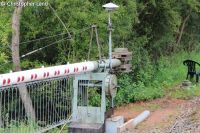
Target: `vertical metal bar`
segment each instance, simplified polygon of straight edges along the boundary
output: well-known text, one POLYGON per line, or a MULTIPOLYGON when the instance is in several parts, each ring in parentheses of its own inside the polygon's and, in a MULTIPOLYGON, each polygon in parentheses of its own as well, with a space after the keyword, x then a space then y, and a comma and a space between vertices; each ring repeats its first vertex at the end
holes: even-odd
POLYGON ((59 78, 55 89, 55 100, 54 104, 55 102, 54 108, 55 106, 55 117, 54 115, 55 119, 54 122, 57 122, 57 116, 58 118, 57 113, 57 91, 60 86, 60 80, 59 78))
POLYGON ((49 93, 49 88, 48 90, 49 86, 49 81, 47 81, 46 94, 46 102, 47 106, 47 110, 46 114, 47 112, 46 120, 47 126, 49 123, 49 100, 48 95, 49 97, 48 93, 49 95, 48 91, 49 93))
POLYGON ((3 122, 4 124, 3 119, 2 117, 3 117, 2 113, 3 114, 2 110, 3 112, 3 105, 1 104, 3 104, 2 100, 3 102, 2 92, 2 88, 0 88, 0 94, 1 92, 0 97, 0 120, 1 124, 0 122, 0 128, 3 128, 3 122))
POLYGON ((83 88, 84 92, 84 106, 86 106, 86 90, 85 83, 86 85, 86 80, 84 80, 84 84, 83 88))
POLYGON ((49 123, 51 123, 52 119, 52 108, 51 104, 52 96, 52 88, 53 90, 52 86, 53 82, 51 80, 50 83, 50 88, 49 86, 50 90, 49 103, 50 112, 49 115, 50 120, 49 123))
POLYGON ((52 122, 56 121, 55 120, 55 110, 54 106, 55 98, 55 91, 56 85, 58 81, 56 80, 54 84, 53 91, 53 97, 52 101, 53 99, 52 103, 53 102, 52 106, 53 110, 52 109, 53 115, 53 121, 52 122))
MULTIPOLYGON (((18 121, 17 122, 16 112, 18 111, 17 106, 17 101, 18 103, 17 99, 18 101, 17 94, 17 87, 15 87, 15 102, 16 100, 14 113, 15 117, 14 118, 17 123, 18 121)), ((18 133, 18 130, 17 131, 18 133)))
POLYGON ((64 82, 66 79, 67 78, 63 78, 61 83, 62 85, 61 89, 59 89, 59 105, 58 103, 59 107, 59 118, 60 116, 59 121, 63 120, 62 119, 62 115, 61 110, 62 112, 61 108, 62 110, 62 101, 61 103, 62 99, 62 90, 64 86, 64 82))
POLYGON ((45 107, 46 105, 45 110, 45 119, 47 126, 48 124, 48 110, 49 112, 48 107, 48 91, 49 83, 50 82, 46 81, 46 85, 45 92, 46 96, 45 94, 45 107))
POLYGON ((35 96, 35 105, 36 119, 38 121, 40 121, 39 114, 39 105, 38 107, 39 103, 38 100, 39 102, 38 95, 38 90, 35 83, 33 83, 32 87, 33 87, 35 94, 34 98, 35 96))
POLYGON ((58 109, 57 111, 58 107, 57 109, 58 97, 58 90, 59 90, 61 86, 60 85, 60 81, 62 80, 58 79, 58 83, 56 87, 55 94, 56 98, 55 101, 55 122, 57 123, 59 115, 58 117, 58 109))
POLYGON ((43 121, 45 124, 45 105, 46 107, 45 100, 45 91, 46 87, 45 89, 46 81, 45 81, 43 82, 42 83, 42 89, 43 87, 42 92, 43 96, 42 97, 42 111, 43 121))
MULTIPOLYGON (((18 87, 16 87, 16 91, 18 103, 17 105, 18 107, 17 118, 17 122, 20 123, 20 119, 21 111, 20 100, 19 91, 18 87)), ((18 131, 19 133, 21 129, 19 129, 18 131)))
POLYGON ((87 93, 86 91, 87 95, 87 108, 89 105, 89 101, 88 97, 89 99, 88 95, 90 95, 88 93, 89 85, 88 85, 90 81, 88 79, 87 84, 86 88, 87 87, 86 89, 87 93))
POLYGON ((64 112, 64 119, 67 119, 68 118, 69 110, 68 99, 69 101, 68 93, 70 85, 69 82, 70 84, 69 76, 66 81, 66 89, 63 91, 65 92, 64 95, 65 93, 64 100, 64 105, 66 112, 65 114, 64 112))
POLYGON ((61 90, 62 88, 62 83, 63 79, 60 79, 60 86, 57 90, 57 104, 58 112, 57 110, 58 115, 58 119, 57 122, 61 121, 60 120, 60 102, 59 102, 61 90))
POLYGON ((61 119, 64 120, 63 115, 63 105, 64 93, 64 89, 66 89, 66 82, 67 78, 66 76, 63 82, 63 88, 61 90, 61 100, 60 98, 61 102, 61 109, 60 116, 61 114, 61 119))
MULTIPOLYGON (((3 113, 5 114, 5 94, 4 93, 6 88, 5 87, 3 91, 2 89, 3 101, 3 113)), ((5 115, 4 115, 3 119, 4 123, 4 125, 6 124, 5 117, 5 115)), ((4 127, 4 128, 5 128, 6 127, 4 127)))
POLYGON ((28 85, 26 86, 30 88, 30 96, 32 100, 33 107, 35 111, 35 119, 34 123, 37 123, 37 119, 36 110, 36 104, 35 106, 36 103, 35 98, 36 100, 35 96, 36 98, 35 91, 37 89, 34 88, 34 84, 30 84, 32 85, 28 85))
POLYGON ((70 98, 68 97, 69 95, 68 96, 69 92, 69 88, 71 87, 70 84, 70 78, 68 78, 67 82, 66 91, 65 104, 66 109, 67 111, 65 115, 65 119, 67 119, 70 113, 69 106, 69 102, 70 98))
POLYGON ((72 106, 73 110, 73 120, 76 120, 77 118, 77 101, 78 87, 78 81, 76 78, 73 82, 74 93, 73 94, 73 108, 72 106))
POLYGON ((105 87, 105 81, 102 81, 102 85, 100 89, 101 89, 101 119, 103 123, 105 113, 106 111, 106 100, 105 87))
MULTIPOLYGON (((11 126, 13 124, 13 88, 14 90, 13 86, 11 89, 11 108, 10 112, 11 122, 11 126)), ((11 127, 11 132, 13 132, 13 128, 11 127)))
MULTIPOLYGON (((21 94, 20 96, 21 102, 22 107, 21 105, 22 109, 22 121, 25 121, 26 119, 26 114, 24 113, 25 111, 24 110, 24 106, 23 102, 21 98, 21 94)), ((22 128, 21 131, 23 130, 22 128)), ((19 89, 20 89, 20 88, 19 87, 19 89)))
MULTIPOLYGON (((7 104, 8 108, 8 115, 7 118, 8 116, 7 121, 9 124, 10 119, 9 121, 10 113, 10 107, 9 109, 10 101, 10 87, 8 90, 8 106, 7 104)), ((10 128, 9 131, 10 133, 10 128)))
MULTIPOLYGON (((81 106, 83 106, 83 87, 84 86, 80 85, 81 89, 80 88, 81 92, 81 97, 80 102, 81 100, 81 106)), ((81 80, 81 84, 83 84, 83 82, 85 81, 81 80)))
MULTIPOLYGON (((32 128, 33 124, 32 126, 33 122, 31 119, 30 121, 28 117, 28 126, 27 130, 30 132, 33 127, 32 128)), ((30 90, 32 89, 28 88, 27 88, 29 96, 30 94, 30 90)), ((29 97, 31 98, 31 96, 29 97)), ((31 99, 31 100, 32 100, 33 99, 31 99)))
POLYGON ((73 113, 71 112, 72 110, 72 103, 73 93, 71 89, 73 86, 72 87, 73 82, 72 78, 69 78, 68 81, 69 85, 67 89, 68 89, 68 114, 70 114, 66 117, 68 118, 69 115, 73 113))
POLYGON ((51 87, 50 96, 50 106, 51 110, 50 119, 50 123, 52 123, 52 103, 51 102, 53 98, 52 94, 53 94, 52 90, 53 92, 53 81, 51 81, 51 85, 50 89, 51 87))
POLYGON ((7 97, 8 93, 7 88, 5 88, 4 93, 4 110, 5 116, 4 118, 5 124, 6 127, 8 123, 8 113, 7 115, 8 111, 8 107, 6 103, 8 103, 8 95, 7 97))
POLYGON ((66 112, 65 118, 68 118, 69 112, 70 114, 69 106, 69 102, 70 98, 68 94, 69 94, 70 84, 70 77, 68 77, 66 83, 66 87, 65 91, 66 89, 65 94, 66 95, 64 99, 66 100, 64 101, 68 104, 65 104, 66 112))
POLYGON ((61 120, 60 115, 60 110, 61 106, 60 101, 60 97, 62 89, 63 85, 62 87, 63 81, 65 79, 62 79, 64 78, 60 79, 60 88, 56 91, 58 91, 58 96, 57 94, 58 99, 57 97, 58 103, 57 101, 58 111, 57 110, 58 113, 58 122, 61 120))
MULTIPOLYGON (((81 100, 80 98, 81 102, 81 106, 83 106, 83 86, 81 85, 81 100)), ((84 82, 85 81, 81 80, 81 84, 83 84, 84 82)))
POLYGON ((69 100, 68 98, 68 103, 69 107, 68 110, 68 114, 71 115, 72 113, 72 105, 73 107, 72 102, 73 98, 74 94, 73 96, 74 90, 72 89, 73 87, 73 78, 69 78, 69 88, 68 86, 69 90, 68 92, 70 96, 69 100))
POLYGON ((78 106, 81 106, 82 102, 81 104, 81 96, 82 98, 81 91, 81 85, 80 87, 81 80, 78 80, 78 91, 79 89, 78 95, 78 99, 77 97, 78 101, 78 106))
POLYGON ((37 83, 36 85, 38 90, 39 90, 39 98, 38 96, 39 100, 39 111, 38 109, 39 117, 39 121, 42 122, 41 115, 41 107, 42 109, 41 102, 41 98, 42 94, 41 93, 41 88, 40 91, 38 88, 40 87, 37 83))
POLYGON ((85 99, 85 95, 86 97, 85 92, 85 88, 86 80, 82 80, 84 81, 83 85, 84 83, 83 88, 83 106, 85 106, 85 101, 86 103, 85 99))
POLYGON ((64 120, 63 108, 64 106, 64 89, 66 89, 66 86, 67 76, 64 80, 64 84, 63 82, 64 87, 60 90, 62 91, 61 95, 62 99, 61 97, 61 104, 62 102, 61 107, 62 107, 61 110, 61 119, 64 120))
POLYGON ((15 108, 15 121, 17 121, 17 110, 18 112, 17 105, 17 99, 18 101, 17 94, 17 87, 15 87, 15 101, 16 99, 15 108))

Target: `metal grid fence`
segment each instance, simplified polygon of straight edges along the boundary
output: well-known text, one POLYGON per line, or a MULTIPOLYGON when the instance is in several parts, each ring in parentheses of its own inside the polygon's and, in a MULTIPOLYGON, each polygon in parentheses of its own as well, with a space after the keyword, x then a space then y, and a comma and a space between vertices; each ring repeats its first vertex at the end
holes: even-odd
POLYGON ((70 117, 72 113, 72 107, 73 76, 69 76, 67 77, 62 77, 43 80, 32 82, 15 85, 4 87, 0 87, 0 132, 11 133, 15 132, 16 133, 26 133, 39 132, 43 132, 47 130, 63 124, 69 121, 70 117), (19 90, 22 89, 27 90, 28 96, 30 100, 32 105, 28 106, 33 108, 32 116, 34 116, 34 119, 30 119, 29 113, 27 113, 27 102, 23 100, 22 95, 19 90))

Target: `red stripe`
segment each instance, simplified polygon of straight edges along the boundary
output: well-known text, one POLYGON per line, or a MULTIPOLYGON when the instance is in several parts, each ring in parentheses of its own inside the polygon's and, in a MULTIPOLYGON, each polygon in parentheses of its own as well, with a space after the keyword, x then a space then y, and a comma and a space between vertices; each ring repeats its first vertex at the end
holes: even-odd
POLYGON ((7 84, 6 83, 6 80, 4 78, 3 80, 3 85, 7 84))
POLYGON ((25 78, 23 77, 25 76, 22 76, 22 80, 23 82, 25 78))
POLYGON ((17 82, 20 82, 20 77, 18 77, 17 80, 17 82))
POLYGON ((10 78, 8 78, 7 83, 8 84, 10 84, 11 81, 10 78))
POLYGON ((47 78, 49 76, 49 72, 47 72, 47 78))
POLYGON ((31 74, 31 80, 35 77, 33 76, 35 75, 31 74))
POLYGON ((46 77, 46 73, 44 71, 43 77, 45 78, 46 77))

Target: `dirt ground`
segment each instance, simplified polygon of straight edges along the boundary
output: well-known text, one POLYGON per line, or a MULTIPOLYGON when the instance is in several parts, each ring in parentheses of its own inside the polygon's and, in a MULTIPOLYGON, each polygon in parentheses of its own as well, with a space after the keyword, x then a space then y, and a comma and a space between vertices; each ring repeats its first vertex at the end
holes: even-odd
POLYGON ((124 116, 125 121, 127 121, 130 119, 132 119, 142 112, 146 110, 149 110, 151 113, 148 119, 147 119, 143 122, 137 126, 133 132, 136 133, 164 133, 169 131, 170 133, 170 129, 177 120, 178 117, 182 114, 184 110, 190 108, 191 105, 192 107, 192 103, 190 101, 186 100, 180 100, 167 97, 161 99, 157 99, 149 102, 144 102, 132 103, 125 106, 120 107, 115 109, 114 114, 116 116, 120 116, 118 115, 124 116))

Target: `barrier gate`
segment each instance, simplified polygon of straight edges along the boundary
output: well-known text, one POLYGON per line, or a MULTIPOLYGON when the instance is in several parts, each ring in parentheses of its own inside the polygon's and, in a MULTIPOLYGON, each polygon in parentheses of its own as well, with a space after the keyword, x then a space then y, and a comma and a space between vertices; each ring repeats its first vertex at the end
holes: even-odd
POLYGON ((130 62, 132 54, 128 50, 123 48, 124 49, 116 49, 113 55, 112 63, 113 69, 111 73, 109 70, 109 60, 91 61, 44 68, 34 69, 25 71, 9 73, 0 75, 0 132, 10 133, 14 132, 19 133, 40 132, 44 132, 50 129, 57 127, 66 123, 69 123, 68 133, 80 131, 84 132, 88 130, 87 127, 93 127, 93 130, 99 129, 103 132, 104 128, 103 128, 105 119, 106 105, 106 99, 110 99, 109 102, 112 108, 113 104, 113 100, 116 94, 117 89, 117 77, 112 73, 117 72, 129 72, 131 68, 130 62))

